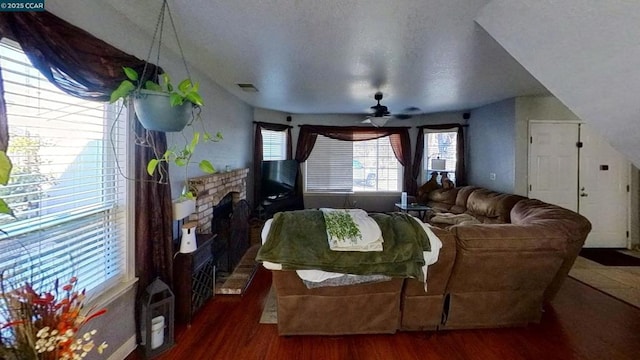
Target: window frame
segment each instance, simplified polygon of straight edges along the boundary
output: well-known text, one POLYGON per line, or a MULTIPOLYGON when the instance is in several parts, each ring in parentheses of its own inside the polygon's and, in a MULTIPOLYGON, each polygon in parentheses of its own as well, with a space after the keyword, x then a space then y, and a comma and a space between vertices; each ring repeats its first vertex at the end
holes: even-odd
MULTIPOLYGON (((404 182, 404 167, 396 157, 392 155, 394 160, 397 165, 397 180, 398 190, 382 190, 366 191, 354 189, 353 181, 357 180, 352 175, 351 190, 339 191, 326 191, 308 190, 308 184, 307 180, 309 159, 303 163, 301 174, 302 174, 303 194, 314 196, 328 196, 350 194, 355 194, 359 196, 382 196, 392 194, 397 194, 401 193, 404 182)), ((352 148, 356 143, 360 143, 372 141, 378 141, 384 138, 389 138, 391 135, 384 136, 376 139, 357 141, 350 141, 333 139, 318 133, 318 138, 323 136, 333 141, 343 141, 352 143, 352 148)), ((355 149, 351 154, 351 162, 360 161, 354 156, 355 149)), ((389 150, 391 154, 394 153, 389 140, 389 150)), ((379 160, 379 155, 376 155, 376 164, 379 160)), ((316 150, 315 146, 313 151, 317 151, 316 150)), ((313 152, 310 156, 313 156, 313 152)))
POLYGON ((278 131, 276 130, 272 130, 261 128, 262 142, 262 161, 275 160, 287 160, 287 130, 278 131), (271 154, 267 157, 265 150, 266 142, 266 138, 265 133, 273 133, 278 135, 282 141, 279 145, 281 152, 282 156, 280 157, 271 156, 271 154))
MULTIPOLYGON (((124 116, 120 112, 125 108, 120 105, 114 105, 112 110, 107 111, 107 103, 101 103, 105 105, 103 117, 108 119, 102 129, 103 143, 102 151, 113 156, 113 151, 110 136, 110 130, 113 123, 117 121, 126 121, 122 127, 122 136, 116 140, 123 143, 121 159, 125 159, 124 163, 118 161, 116 156, 115 160, 109 162, 117 164, 120 169, 120 174, 116 171, 114 179, 106 183, 115 189, 122 187, 123 192, 118 211, 122 213, 122 232, 118 235, 125 238, 118 240, 118 251, 123 253, 118 257, 121 261, 120 272, 113 277, 99 283, 86 292, 91 302, 105 303, 126 291, 135 283, 135 243, 130 240, 135 238, 135 210, 135 182, 127 180, 134 178, 134 159, 135 147, 132 138, 132 128, 126 124, 131 124, 134 119, 133 112, 125 111, 124 116)), ((0 45, 12 47, 24 53, 20 45, 16 42, 7 38, 0 38, 0 45)), ((31 64, 30 65, 48 84, 53 85, 31 64)), ((1 226, 5 228, 11 228, 11 222, 1 226)), ((37 222, 29 227, 40 226, 37 222)), ((24 228, 28 229, 28 224, 23 223, 24 228)), ((48 282, 53 279, 47 279, 48 282)))
MULTIPOLYGON (((439 172, 444 171, 448 173, 451 180, 455 183, 455 175, 457 163, 459 156, 457 153, 457 138, 458 130, 454 128, 444 129, 425 129, 423 131, 423 151, 422 162, 420 172, 420 176, 423 183, 430 179, 430 172, 435 171, 439 172), (453 168, 452 170, 450 166, 446 166, 446 170, 436 170, 430 169, 431 165, 430 162, 431 158, 428 151, 429 143, 427 138, 431 134, 437 134, 439 133, 449 133, 453 134, 453 138, 456 142, 456 145, 451 145, 455 154, 455 160, 453 168)), ((438 181, 442 177, 438 174, 438 181)))

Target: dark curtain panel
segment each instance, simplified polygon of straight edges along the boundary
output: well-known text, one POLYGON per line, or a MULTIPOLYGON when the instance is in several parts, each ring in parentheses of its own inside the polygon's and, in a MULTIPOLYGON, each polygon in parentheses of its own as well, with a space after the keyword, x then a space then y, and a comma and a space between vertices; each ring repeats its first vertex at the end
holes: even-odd
POLYGON ((300 163, 306 161, 311 153, 316 141, 318 133, 313 131, 307 126, 301 126, 300 131, 298 136, 298 140, 296 148, 296 154, 295 159, 300 163))
MULTIPOLYGON (((150 158, 154 157, 154 150, 150 147, 142 147, 138 146, 135 153, 135 171, 136 189, 135 198, 136 220, 136 239, 135 250, 136 273, 142 286, 138 289, 141 293, 156 277, 160 277, 166 284, 171 284, 172 276, 173 237, 172 224, 172 204, 169 184, 159 184, 159 172, 156 172, 154 179, 150 179, 146 170, 146 166, 150 158)), ((147 136, 147 132, 155 138, 154 143, 160 154, 167 149, 166 137, 164 133, 146 130, 137 120, 135 126, 136 135, 143 138, 147 136)), ((164 162, 162 171, 168 171, 164 162)))
MULTIPOLYGON (((0 21, 3 25, 4 35, 18 42, 29 58, 31 62, 46 78, 63 91, 71 95, 88 100, 108 101, 111 93, 125 77, 122 67, 127 66, 134 68, 141 75, 145 62, 123 52, 102 41, 85 31, 70 24, 48 12, 1 12, 0 21)), ((149 77, 155 75, 157 70, 153 65, 149 64, 146 73, 149 77)))
POLYGON ((279 131, 286 131, 287 142, 286 159, 292 159, 292 151, 291 126, 283 124, 268 123, 260 122, 255 122, 254 147, 254 155, 253 159, 254 171, 253 175, 254 187, 254 203, 257 204, 260 199, 262 178, 261 173, 261 163, 263 159, 263 145, 262 130, 279 131))
POLYGON ((395 156, 403 166, 403 191, 405 191, 411 195, 415 195, 417 188, 417 184, 412 175, 410 139, 407 128, 398 128, 397 133, 390 135, 390 142, 395 156))
POLYGON ((263 146, 262 129, 260 125, 256 124, 255 128, 254 141, 254 155, 253 162, 254 170, 253 175, 254 197, 253 195, 254 203, 254 209, 257 205, 260 200, 261 190, 261 162, 263 158, 263 146))
POLYGON ((286 158, 289 159, 293 159, 292 144, 292 139, 291 128, 290 126, 287 130, 287 151, 286 158))
POLYGON ((458 126, 457 137, 457 141, 456 152, 458 156, 456 168, 456 186, 463 186, 467 185, 466 161, 465 160, 465 145, 464 126, 458 126))
MULTIPOLYGON (((107 101, 111 93, 125 77, 122 66, 134 67, 141 75, 145 62, 121 51, 47 12, 0 12, 0 30, 3 35, 19 42, 31 61, 49 80, 66 93, 88 100, 107 101)), ((137 146, 135 155, 136 177, 136 186, 135 190, 136 206, 135 230, 136 236, 136 275, 139 279, 138 286, 138 294, 142 294, 147 285, 158 276, 168 284, 172 286, 172 225, 170 187, 150 181, 146 172, 146 164, 153 155, 148 148, 137 146)), ((159 154, 166 150, 166 135, 160 132, 150 132, 159 154)), ((151 77, 162 71, 149 63, 146 74, 151 77)), ((6 114, 4 107, 0 107, 0 120, 6 125, 6 114)), ((6 140, 6 129, 0 128, 0 141, 6 140)), ((136 120, 136 130, 140 136, 144 130, 136 120)))
POLYGON ((417 194, 417 190, 418 186, 417 184, 417 180, 421 172, 423 156, 424 154, 424 128, 418 128, 418 132, 412 167, 412 177, 416 185, 416 196, 417 194))
MULTIPOLYGON (((456 151, 457 157, 455 174, 456 180, 456 186, 463 186, 467 185, 467 178, 465 162, 465 146, 464 127, 467 125, 455 124, 440 124, 436 125, 424 125, 419 127, 419 129, 423 135, 424 130, 422 129, 439 130, 450 130, 457 129, 457 142, 456 151)), ((422 161, 422 154, 419 159, 417 158, 414 159, 414 169, 416 166, 416 162, 422 161)), ((423 140, 423 136, 418 137, 423 140)))
POLYGON ((335 139, 345 141, 360 141, 371 140, 387 136, 390 136, 390 142, 396 158, 404 167, 404 177, 403 190, 409 192, 413 186, 415 191, 415 181, 412 182, 410 165, 411 163, 411 154, 409 133, 407 127, 385 127, 381 128, 352 126, 345 127, 312 125, 301 125, 296 152, 296 160, 301 163, 307 160, 314 146, 318 135, 323 135, 335 139))
POLYGON ((0 151, 7 151, 9 138, 7 117, 6 104, 4 98, 4 90, 2 74, 2 69, 0 65, 0 151))

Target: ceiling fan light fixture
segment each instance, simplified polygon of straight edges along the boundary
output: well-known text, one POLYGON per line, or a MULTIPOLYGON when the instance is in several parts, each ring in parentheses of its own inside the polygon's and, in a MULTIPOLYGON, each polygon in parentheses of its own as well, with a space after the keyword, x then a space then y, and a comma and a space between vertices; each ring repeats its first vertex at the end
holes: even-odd
POLYGON ((382 127, 386 124, 389 119, 386 117, 369 117, 369 120, 372 125, 376 127, 382 127))

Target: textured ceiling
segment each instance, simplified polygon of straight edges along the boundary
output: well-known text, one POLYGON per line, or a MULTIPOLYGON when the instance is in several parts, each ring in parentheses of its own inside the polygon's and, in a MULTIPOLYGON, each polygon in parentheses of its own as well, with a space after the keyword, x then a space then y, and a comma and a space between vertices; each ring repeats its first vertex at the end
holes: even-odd
MULTIPOLYGON (((253 106, 293 113, 366 113, 374 103, 373 96, 378 89, 384 93, 383 102, 394 114, 409 106, 419 107, 424 113, 459 110, 465 110, 513 96, 547 94, 546 89, 527 72, 480 27, 473 21, 487 0, 388 0, 334 0, 312 1, 290 0, 247 0, 225 1, 194 0, 187 2, 168 0, 188 62, 211 76, 220 85, 253 106), (239 90, 236 83, 252 83, 260 90, 256 93, 246 93, 239 90)), ((151 34, 162 2, 158 0, 106 0, 110 5, 151 34)))

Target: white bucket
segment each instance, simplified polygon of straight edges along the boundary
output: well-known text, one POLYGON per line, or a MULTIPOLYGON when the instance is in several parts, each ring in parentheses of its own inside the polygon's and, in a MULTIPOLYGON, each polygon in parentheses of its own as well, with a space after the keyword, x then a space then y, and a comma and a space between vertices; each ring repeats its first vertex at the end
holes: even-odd
POLYGON ((165 321, 164 316, 157 316, 152 319, 151 326, 151 349, 155 349, 159 347, 163 344, 164 340, 164 333, 165 321))

